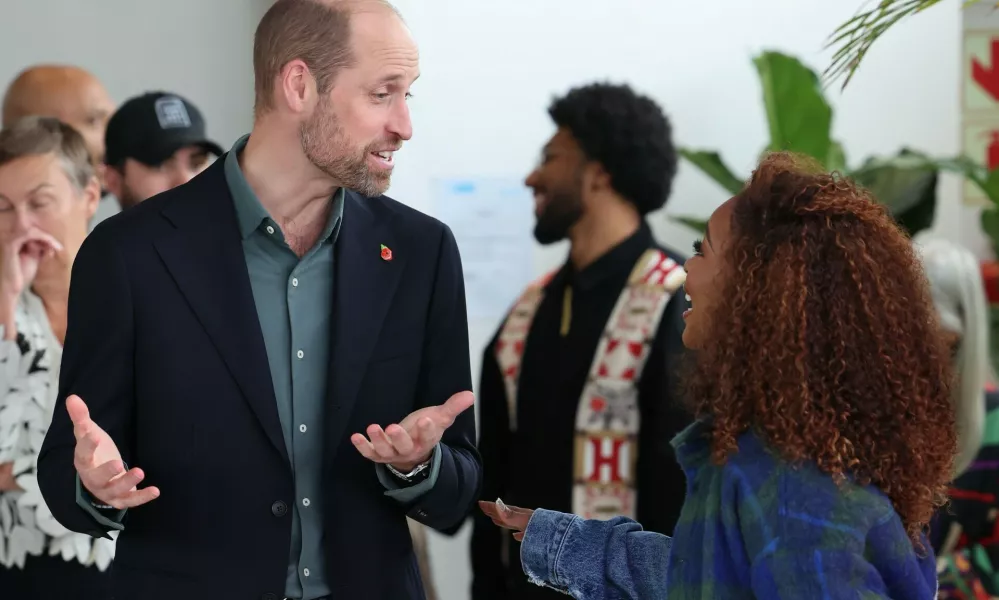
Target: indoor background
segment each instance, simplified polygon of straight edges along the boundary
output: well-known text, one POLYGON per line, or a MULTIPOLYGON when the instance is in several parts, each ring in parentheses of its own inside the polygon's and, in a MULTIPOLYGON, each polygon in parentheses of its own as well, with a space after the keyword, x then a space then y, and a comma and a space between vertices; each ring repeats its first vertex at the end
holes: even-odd
MULTIPOLYGON (((664 0, 396 0, 421 47, 421 77, 413 89, 411 105, 415 135, 399 156, 390 196, 441 218, 455 213, 440 207, 442 183, 466 180, 520 182, 533 165, 552 128, 545 110, 551 96, 597 78, 627 83, 659 100, 672 120, 676 144, 717 150, 740 176, 746 175, 769 139, 753 55, 768 48, 794 55, 819 72, 828 65, 831 54, 822 47, 831 32, 863 5, 857 0, 715 0, 708 2, 664 0)), ((253 89, 251 55, 253 29, 270 2, 258 0, 5 0, 0 11, 0 85, 5 86, 23 67, 40 62, 74 63, 93 72, 105 83, 116 103, 152 88, 184 94, 204 111, 210 135, 225 147, 251 128, 253 89)), ((834 134, 843 144, 852 166, 868 155, 892 155, 905 146, 937 156, 954 156, 961 150, 961 0, 948 0, 890 30, 874 47, 848 88, 841 93, 837 81, 826 93, 834 108, 834 134)), ((668 219, 668 215, 707 216, 726 196, 719 186, 684 162, 664 214, 653 215, 650 222, 662 241, 678 249, 688 248, 696 234, 668 219)), ((967 244, 984 260, 989 252, 974 210, 962 206, 960 179, 942 175, 934 234, 967 244)), ((441 600, 468 598, 467 527, 456 538, 432 537, 431 555, 441 600)), ((509 269, 510 281, 495 281, 499 305, 513 300, 529 276, 540 275, 563 260, 564 246, 536 249, 526 270, 509 269)), ((480 317, 471 322, 472 369, 477 378, 481 352, 499 319, 480 317)), ((456 231, 464 248, 475 230, 456 231)), ((530 210, 516 194, 510 202, 530 210)), ((521 234, 532 245, 529 229, 521 234)))

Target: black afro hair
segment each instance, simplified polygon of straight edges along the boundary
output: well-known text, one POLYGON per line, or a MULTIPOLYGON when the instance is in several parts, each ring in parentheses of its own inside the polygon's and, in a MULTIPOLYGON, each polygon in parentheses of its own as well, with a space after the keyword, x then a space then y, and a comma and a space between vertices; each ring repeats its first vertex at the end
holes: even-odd
POLYGON ((572 89, 564 96, 554 100, 548 111, 556 125, 569 131, 577 142, 588 159, 599 162, 609 174, 612 187, 625 198, 634 204, 643 215, 663 207, 670 193, 673 179, 677 168, 677 154, 672 142, 671 125, 658 104, 650 98, 635 93, 629 86, 595 83, 572 89))

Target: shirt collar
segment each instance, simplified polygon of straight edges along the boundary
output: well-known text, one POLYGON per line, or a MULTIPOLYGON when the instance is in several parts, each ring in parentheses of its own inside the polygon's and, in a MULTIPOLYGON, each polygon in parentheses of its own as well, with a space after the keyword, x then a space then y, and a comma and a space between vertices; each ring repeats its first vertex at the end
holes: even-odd
POLYGON ((674 437, 671 441, 677 461, 684 471, 695 469, 710 459, 711 451, 711 424, 709 419, 700 419, 695 421, 674 437))
MULTIPOLYGON (((244 240, 266 223, 271 224, 273 220, 261 203, 246 179, 239 164, 238 159, 246 144, 250 134, 246 134, 238 139, 227 154, 225 159, 224 170, 226 181, 232 195, 241 236, 244 240)), ((342 187, 337 189, 332 198, 333 203, 328 222, 320 238, 324 241, 334 241, 343 214, 345 191, 342 187)))
POLYGON ((572 266, 571 262, 567 263, 567 273, 573 286, 585 291, 594 287, 609 277, 623 271, 630 273, 634 265, 645 251, 654 245, 654 240, 651 230, 643 220, 637 231, 582 270, 577 272, 572 266))

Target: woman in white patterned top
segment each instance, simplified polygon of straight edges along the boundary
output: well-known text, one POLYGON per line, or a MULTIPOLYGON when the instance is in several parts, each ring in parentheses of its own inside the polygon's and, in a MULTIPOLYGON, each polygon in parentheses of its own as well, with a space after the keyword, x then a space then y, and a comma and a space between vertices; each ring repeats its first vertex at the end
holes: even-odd
POLYGON ((53 519, 39 492, 35 472, 38 453, 51 418, 58 387, 58 376, 67 317, 71 265, 86 235, 89 221, 97 207, 101 190, 81 135, 55 119, 29 117, 0 132, 0 597, 21 600, 103 600, 110 597, 108 569, 114 554, 114 540, 98 539, 68 531, 53 519))

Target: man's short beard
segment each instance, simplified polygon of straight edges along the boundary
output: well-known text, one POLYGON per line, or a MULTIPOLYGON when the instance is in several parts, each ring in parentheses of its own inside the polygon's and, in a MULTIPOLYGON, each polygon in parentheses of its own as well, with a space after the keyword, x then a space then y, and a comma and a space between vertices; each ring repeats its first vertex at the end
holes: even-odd
POLYGON ((318 168, 341 185, 369 197, 379 196, 387 190, 390 182, 389 177, 381 177, 372 172, 367 162, 367 156, 372 150, 367 148, 358 156, 352 156, 350 140, 340 124, 327 98, 323 98, 315 112, 300 128, 300 140, 303 151, 309 160, 318 168))

